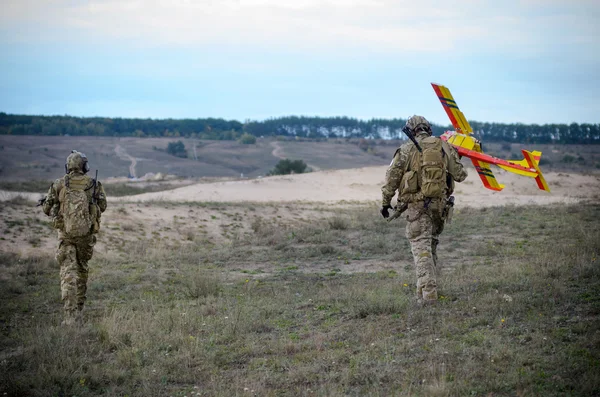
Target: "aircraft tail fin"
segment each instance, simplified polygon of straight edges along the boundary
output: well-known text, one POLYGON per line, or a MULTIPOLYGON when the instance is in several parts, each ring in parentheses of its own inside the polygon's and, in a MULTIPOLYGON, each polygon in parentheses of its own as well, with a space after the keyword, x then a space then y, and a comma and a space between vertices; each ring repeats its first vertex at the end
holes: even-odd
POLYGON ((538 174, 535 177, 536 182, 540 190, 544 190, 545 191, 550 192, 550 189, 539 167, 539 161, 541 156, 541 152, 530 152, 522 148, 522 152, 530 168, 534 168, 538 174))

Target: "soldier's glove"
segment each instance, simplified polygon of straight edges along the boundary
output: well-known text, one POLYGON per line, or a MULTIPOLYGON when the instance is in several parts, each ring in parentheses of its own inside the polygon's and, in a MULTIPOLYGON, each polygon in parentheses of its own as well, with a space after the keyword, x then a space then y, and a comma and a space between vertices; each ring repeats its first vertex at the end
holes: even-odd
POLYGON ((43 205, 45 203, 46 199, 46 197, 42 197, 44 198, 39 199, 36 206, 38 207, 43 205))
POLYGON ((389 205, 386 205, 381 207, 380 212, 384 219, 389 217, 389 209, 393 208, 389 205))

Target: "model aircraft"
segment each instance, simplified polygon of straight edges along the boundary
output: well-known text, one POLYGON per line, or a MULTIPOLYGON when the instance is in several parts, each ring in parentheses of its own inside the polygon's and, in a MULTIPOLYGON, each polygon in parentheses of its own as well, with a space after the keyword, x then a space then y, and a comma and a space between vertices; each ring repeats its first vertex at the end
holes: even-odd
POLYGON ((483 153, 481 142, 472 136, 472 128, 457 105, 448 88, 437 84, 431 83, 442 105, 456 131, 447 131, 439 137, 448 142, 458 151, 459 155, 470 158, 485 187, 491 190, 500 191, 505 187, 497 181, 490 167, 491 163, 507 171, 520 175, 534 178, 540 190, 550 191, 549 187, 545 180, 539 167, 539 163, 542 153, 538 151, 530 152, 522 149, 524 160, 506 160, 494 157, 483 153))

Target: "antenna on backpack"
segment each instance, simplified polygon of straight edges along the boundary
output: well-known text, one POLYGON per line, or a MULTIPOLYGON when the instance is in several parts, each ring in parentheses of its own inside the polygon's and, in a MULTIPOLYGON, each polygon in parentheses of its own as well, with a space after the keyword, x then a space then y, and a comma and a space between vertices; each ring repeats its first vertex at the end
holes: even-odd
POLYGON ((96 173, 94 181, 94 187, 92 196, 92 200, 93 204, 97 204, 96 193, 96 189, 98 181, 98 170, 96 170, 96 173))
POLYGON ((418 150, 418 151, 422 153, 422 149, 416 140, 414 136, 408 126, 405 126, 401 129, 414 144, 418 150))

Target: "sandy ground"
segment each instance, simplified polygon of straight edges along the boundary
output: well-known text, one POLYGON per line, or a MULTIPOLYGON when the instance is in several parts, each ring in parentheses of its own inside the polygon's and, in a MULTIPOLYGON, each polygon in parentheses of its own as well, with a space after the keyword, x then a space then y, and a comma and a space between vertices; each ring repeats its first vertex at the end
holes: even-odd
MULTIPOLYGON (((229 241, 235 236, 253 233, 253 222, 260 221, 279 226, 299 224, 334 215, 337 208, 372 204, 375 217, 386 167, 369 167, 358 169, 314 172, 309 174, 271 177, 261 179, 196 183, 166 191, 119 198, 109 197, 109 209, 103 214, 101 230, 96 248, 98 255, 120 255, 124 242, 139 242, 141 248, 158 244, 169 246, 175 249, 182 244, 190 243, 216 245, 229 241)), ((478 207, 489 206, 589 202, 600 202, 600 177, 596 176, 559 173, 547 173, 546 178, 553 192, 549 193, 538 190, 533 179, 520 177, 501 171, 496 172, 497 179, 507 187, 501 192, 494 192, 484 188, 472 168, 469 178, 456 188, 457 207, 478 207)), ((41 210, 25 200, 18 199, 0 204, 0 252, 12 252, 21 255, 46 255, 54 252, 56 245, 56 234, 41 210)), ((350 264, 336 265, 345 272, 359 272, 392 269, 394 264, 375 259, 354 261, 350 264)), ((259 263, 238 263, 240 278, 248 271, 257 270, 269 275, 274 265, 259 263)), ((300 271, 326 270, 331 264, 327 262, 298 263, 300 271)), ((14 198, 18 193, 0 191, 0 202, 14 198)), ((23 193, 23 199, 37 200, 42 194, 23 193)), ((448 253, 448 260, 451 264, 455 259, 448 253)))
MULTIPOLYGON (((386 167, 368 167, 356 169, 323 171, 297 175, 267 177, 260 179, 216 182, 195 184, 166 191, 108 199, 112 202, 136 202, 159 201, 182 202, 296 202, 336 204, 363 202, 367 203, 376 202, 380 199, 380 188, 384 181, 386 167)), ((471 167, 467 181, 457 185, 455 194, 458 207, 465 206, 480 207, 484 206, 540 204, 571 203, 582 201, 600 201, 600 176, 559 173, 547 173, 545 177, 551 189, 550 193, 539 190, 533 179, 519 176, 500 170, 495 170, 496 178, 507 187, 501 192, 495 192, 484 188, 474 171, 471 167)), ((0 191, 0 201, 10 199, 19 193, 0 191)), ((30 200, 37 200, 42 195, 33 193, 20 193, 30 200)))
MULTIPOLYGON (((272 177, 252 180, 220 182, 192 185, 168 191, 119 198, 123 201, 143 201, 156 200, 173 201, 230 202, 288 202, 295 201, 333 204, 343 202, 372 202, 380 200, 380 188, 383 184, 386 167, 368 167, 357 169, 313 172, 308 174, 272 177)), ((502 192, 495 192, 484 188, 474 170, 470 169, 470 174, 466 181, 456 186, 457 206, 472 206, 476 207, 512 204, 516 205, 533 204, 571 203, 583 200, 600 201, 600 177, 559 173, 549 173, 546 178, 552 190, 550 193, 539 190, 534 180, 502 171, 496 171, 497 179, 506 186, 502 192)))

